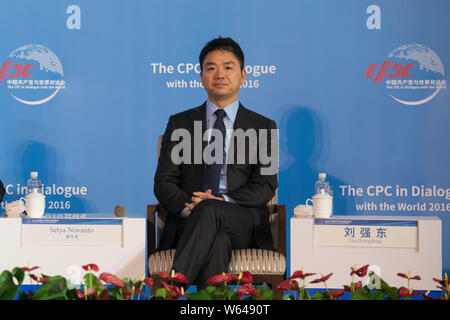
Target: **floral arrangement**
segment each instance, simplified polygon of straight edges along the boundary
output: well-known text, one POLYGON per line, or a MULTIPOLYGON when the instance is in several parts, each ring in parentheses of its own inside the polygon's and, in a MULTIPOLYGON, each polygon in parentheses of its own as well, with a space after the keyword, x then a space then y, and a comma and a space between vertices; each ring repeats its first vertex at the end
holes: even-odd
MULTIPOLYGON (((207 281, 210 285, 205 289, 191 293, 186 293, 184 287, 188 281, 184 275, 175 271, 160 274, 162 287, 157 289, 154 296, 147 296, 146 292, 153 286, 153 278, 144 276, 140 279, 120 278, 110 273, 105 272, 95 275, 100 270, 96 264, 87 264, 82 267, 86 272, 80 285, 76 286, 62 276, 51 276, 33 273, 40 267, 15 267, 12 271, 6 270, 0 274, 0 300, 126 300, 157 299, 174 300, 179 299, 202 300, 270 300, 274 298, 273 290, 266 284, 259 286, 253 286, 253 275, 249 272, 242 272, 238 274, 223 273, 212 277, 207 281), (27 274, 35 290, 20 291, 20 288, 27 274)), ((430 297, 428 292, 415 291, 411 285, 411 281, 421 281, 421 276, 402 273, 397 273, 399 277, 406 279, 408 286, 398 288, 390 286, 373 272, 369 273, 370 280, 376 282, 378 286, 362 285, 360 278, 367 276, 369 264, 362 267, 353 266, 350 271, 351 281, 349 285, 344 285, 342 289, 332 290, 327 289, 326 281, 334 274, 321 275, 308 283, 323 283, 326 291, 316 291, 311 297, 306 287, 308 285, 306 278, 316 275, 315 273, 305 273, 303 269, 295 272, 286 280, 277 286, 276 290, 284 293, 283 300, 336 300, 347 294, 350 300, 409 300, 413 296, 420 295, 429 300, 450 300, 450 288, 447 273, 443 279, 433 278, 442 292, 441 296, 437 298, 430 297)))
POLYGON ((152 279, 143 277, 138 280, 133 280, 129 278, 121 279, 114 275, 106 272, 101 273, 98 277, 92 272, 99 272, 98 266, 94 264, 89 264, 81 267, 87 271, 83 278, 83 282, 80 286, 76 286, 60 275, 52 276, 32 273, 40 267, 16 267, 11 271, 5 270, 0 275, 0 300, 11 300, 15 299, 22 300, 127 300, 140 299, 142 294, 145 297, 144 286, 153 287, 152 279), (31 283, 35 290, 28 290, 25 292, 19 290, 27 273, 31 283))
POLYGON ((412 296, 421 295, 428 300, 449 300, 449 283, 446 272, 443 280, 433 278, 434 281, 440 284, 438 288, 442 290, 442 295, 438 298, 434 298, 429 296, 430 291, 424 292, 418 291, 414 291, 410 284, 410 280, 421 280, 420 276, 411 276, 411 271, 407 274, 399 273, 396 275, 407 279, 407 287, 402 287, 398 288, 390 286, 375 273, 371 272, 369 275, 370 279, 369 284, 363 286, 361 280, 356 281, 355 276, 359 278, 365 277, 368 273, 369 264, 359 268, 355 265, 350 272, 351 280, 350 285, 343 285, 343 289, 332 290, 328 290, 326 282, 333 274, 323 275, 319 278, 312 281, 309 283, 323 283, 325 287, 325 292, 318 291, 311 297, 305 288, 306 286, 305 278, 311 276, 315 275, 315 273, 304 273, 303 270, 294 272, 291 277, 281 283, 276 290, 288 291, 292 294, 284 294, 283 299, 288 300, 336 300, 348 293, 350 300, 410 300, 412 296), (295 280, 300 278, 300 282, 295 280), (377 283, 374 287, 373 282, 377 283))

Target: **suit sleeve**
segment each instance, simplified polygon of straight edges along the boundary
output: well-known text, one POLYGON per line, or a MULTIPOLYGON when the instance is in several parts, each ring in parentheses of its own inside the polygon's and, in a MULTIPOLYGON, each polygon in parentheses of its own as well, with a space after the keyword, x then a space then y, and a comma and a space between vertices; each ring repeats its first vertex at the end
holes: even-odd
POLYGON ((184 203, 192 202, 189 196, 180 188, 181 176, 181 169, 180 165, 174 164, 171 158, 171 152, 177 141, 171 141, 172 132, 176 129, 175 123, 172 116, 170 117, 162 140, 160 154, 154 180, 154 193, 159 202, 166 211, 171 214, 179 214, 185 206, 184 203))
POLYGON ((261 145, 261 139, 258 149, 266 147, 267 149, 262 151, 263 155, 265 153, 270 155, 270 162, 265 161, 259 156, 262 152, 259 152, 257 164, 253 165, 251 173, 247 182, 239 187, 226 193, 226 195, 233 199, 238 204, 253 207, 264 207, 272 198, 278 185, 278 131, 275 121, 270 120, 267 127, 267 137, 265 145, 261 145), (276 137, 272 135, 276 133, 276 137))
POLYGON ((5 193, 5 189, 3 184, 1 180, 0 181, 0 202, 4 200, 3 199, 5 193))

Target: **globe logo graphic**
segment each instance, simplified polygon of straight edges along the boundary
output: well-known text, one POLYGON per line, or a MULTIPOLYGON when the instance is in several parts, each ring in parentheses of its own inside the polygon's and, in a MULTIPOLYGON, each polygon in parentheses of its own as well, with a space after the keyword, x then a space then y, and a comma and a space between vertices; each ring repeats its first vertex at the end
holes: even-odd
POLYGON ((27 76, 12 76, 13 79, 8 80, 7 86, 12 97, 22 103, 29 105, 38 105, 50 101, 61 89, 65 89, 65 82, 63 79, 63 67, 58 57, 49 49, 43 45, 35 44, 30 44, 18 48, 11 53, 7 58, 14 61, 14 66, 18 72, 23 69, 27 69, 27 76))
POLYGON ((418 44, 407 44, 397 48, 388 54, 387 58, 395 63, 399 63, 403 65, 410 64, 416 65, 409 71, 411 78, 396 80, 390 80, 386 81, 386 88, 393 99, 402 104, 413 106, 419 105, 427 102, 434 98, 441 89, 446 89, 446 84, 444 67, 440 58, 434 51, 424 45, 418 44))

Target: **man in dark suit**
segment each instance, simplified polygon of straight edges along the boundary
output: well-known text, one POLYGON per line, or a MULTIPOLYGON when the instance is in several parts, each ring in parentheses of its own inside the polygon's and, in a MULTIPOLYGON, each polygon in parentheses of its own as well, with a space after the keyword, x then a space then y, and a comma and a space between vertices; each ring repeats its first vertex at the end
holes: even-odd
POLYGON ((268 209, 265 204, 272 198, 277 187, 277 168, 270 171, 273 161, 266 162, 261 155, 265 152, 277 161, 278 151, 272 138, 277 126, 274 121, 245 108, 238 100, 238 94, 241 84, 245 83, 244 55, 238 44, 230 38, 219 38, 211 41, 203 48, 200 55, 201 77, 202 83, 208 94, 208 100, 200 106, 171 116, 168 122, 161 146, 161 151, 154 182, 154 192, 163 209, 167 212, 166 221, 157 250, 176 248, 173 269, 184 274, 189 281, 188 285, 196 283, 199 289, 204 288, 209 277, 227 271, 233 249, 254 248, 274 249, 270 229, 268 209), (194 139, 183 149, 177 139, 187 132, 194 139), (237 132, 249 134, 236 136, 237 132), (208 154, 212 156, 213 161, 207 159, 208 154), (176 156, 181 157, 183 161, 176 160, 176 156), (255 133, 252 141, 250 133, 255 133), (214 145, 218 148, 207 149, 214 145))

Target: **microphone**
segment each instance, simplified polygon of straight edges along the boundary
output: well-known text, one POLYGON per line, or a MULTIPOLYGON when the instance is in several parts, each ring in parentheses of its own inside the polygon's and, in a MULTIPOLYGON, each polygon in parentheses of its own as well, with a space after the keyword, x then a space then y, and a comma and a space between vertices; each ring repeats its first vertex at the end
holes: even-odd
POLYGON ((120 205, 116 205, 114 209, 114 215, 117 217, 124 217, 126 214, 126 208, 124 206, 120 205))

